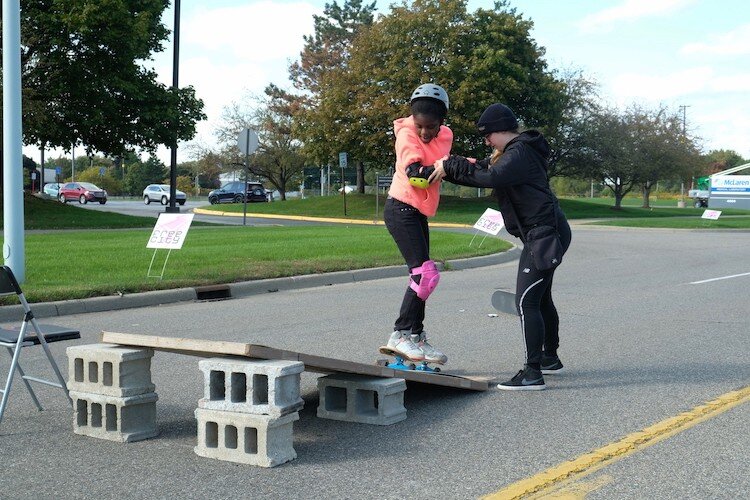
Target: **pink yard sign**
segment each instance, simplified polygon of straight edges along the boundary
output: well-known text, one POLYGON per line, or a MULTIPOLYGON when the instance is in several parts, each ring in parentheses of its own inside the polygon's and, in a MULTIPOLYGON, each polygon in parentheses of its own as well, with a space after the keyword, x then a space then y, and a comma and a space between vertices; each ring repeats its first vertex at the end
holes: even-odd
POLYGON ((185 214, 161 213, 159 217, 150 237, 147 248, 161 249, 180 249, 182 246, 195 214, 185 214))
POLYGON ((496 236, 504 226, 504 221, 502 215, 499 211, 489 208, 488 207, 473 227, 476 229, 496 236))

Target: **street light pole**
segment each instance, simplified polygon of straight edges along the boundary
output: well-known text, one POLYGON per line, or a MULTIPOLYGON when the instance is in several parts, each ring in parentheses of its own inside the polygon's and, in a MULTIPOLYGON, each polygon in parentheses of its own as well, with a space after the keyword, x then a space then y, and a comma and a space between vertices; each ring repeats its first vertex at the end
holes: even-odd
POLYGON ((25 276, 24 206, 22 156, 22 124, 21 57, 20 0, 2 0, 2 69, 3 159, 3 250, 4 264, 10 267, 19 283, 24 283, 25 276))
MULTIPOLYGON (((180 209, 176 205, 176 191, 177 147, 177 122, 174 125, 174 142, 171 147, 170 166, 170 198, 169 203, 165 210, 168 213, 179 213, 180 209)), ((172 88, 176 95, 178 91, 179 59, 180 14, 180 0, 174 0, 174 29, 173 52, 173 81, 172 88)))

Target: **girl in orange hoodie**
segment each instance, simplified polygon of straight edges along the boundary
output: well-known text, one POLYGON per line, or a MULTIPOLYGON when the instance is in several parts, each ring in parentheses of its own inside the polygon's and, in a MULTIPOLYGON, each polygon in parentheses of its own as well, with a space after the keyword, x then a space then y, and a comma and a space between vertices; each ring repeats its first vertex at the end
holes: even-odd
POLYGON ((423 327, 426 299, 437 285, 439 273, 429 254, 429 235, 428 218, 436 213, 439 200, 440 181, 428 183, 427 178, 433 170, 433 164, 450 153, 453 137, 452 131, 444 124, 449 106, 448 95, 442 87, 431 83, 418 86, 410 97, 411 116, 394 120, 396 163, 394 176, 384 208, 384 220, 410 271, 410 282, 403 298, 399 314, 386 346, 409 360, 445 363, 448 357, 428 343, 423 327))

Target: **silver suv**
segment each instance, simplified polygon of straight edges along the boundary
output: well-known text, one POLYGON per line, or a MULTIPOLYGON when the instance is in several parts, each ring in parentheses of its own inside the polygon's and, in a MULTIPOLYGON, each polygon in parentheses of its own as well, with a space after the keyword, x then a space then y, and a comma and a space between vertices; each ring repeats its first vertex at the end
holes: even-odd
MULTIPOLYGON (((151 184, 144 189, 142 194, 144 203, 149 205, 152 201, 159 202, 163 205, 167 205, 169 202, 170 190, 170 186, 165 184, 151 184)), ((175 200, 179 205, 184 205, 186 202, 186 193, 176 189, 175 200)))

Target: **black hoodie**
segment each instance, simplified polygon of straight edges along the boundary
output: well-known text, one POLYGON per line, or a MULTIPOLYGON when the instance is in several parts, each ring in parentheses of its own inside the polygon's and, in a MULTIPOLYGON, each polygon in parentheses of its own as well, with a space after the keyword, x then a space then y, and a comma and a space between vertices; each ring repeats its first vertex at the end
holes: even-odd
POLYGON ((494 164, 489 164, 489 160, 483 160, 473 164, 461 156, 451 156, 443 163, 447 181, 458 184, 475 187, 493 188, 508 232, 517 237, 521 237, 518 218, 522 226, 524 234, 537 225, 556 225, 556 216, 563 216, 559 209, 556 197, 550 190, 547 175, 548 158, 551 151, 546 140, 539 131, 529 130, 520 134, 508 143, 499 159, 494 164))

